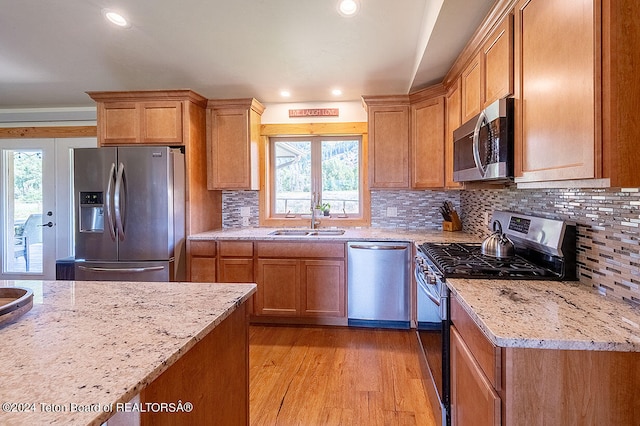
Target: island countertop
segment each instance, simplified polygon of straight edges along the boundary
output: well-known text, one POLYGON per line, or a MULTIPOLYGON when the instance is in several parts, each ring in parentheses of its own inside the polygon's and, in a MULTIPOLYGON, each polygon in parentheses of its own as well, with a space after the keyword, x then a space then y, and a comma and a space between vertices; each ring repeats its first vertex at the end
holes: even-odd
POLYGON ((0 325, 0 359, 2 383, 0 387, 0 424, 100 424, 116 413, 117 403, 127 403, 226 318, 255 292, 255 284, 105 282, 59 281, 0 281, 0 287, 21 287, 33 289, 34 295, 33 308, 15 321, 0 325))
POLYGON ((503 347, 630 352, 640 352, 640 309, 624 302, 600 295, 596 290, 576 281, 570 282, 523 280, 447 279, 447 285, 460 302, 462 307, 495 345, 503 347))

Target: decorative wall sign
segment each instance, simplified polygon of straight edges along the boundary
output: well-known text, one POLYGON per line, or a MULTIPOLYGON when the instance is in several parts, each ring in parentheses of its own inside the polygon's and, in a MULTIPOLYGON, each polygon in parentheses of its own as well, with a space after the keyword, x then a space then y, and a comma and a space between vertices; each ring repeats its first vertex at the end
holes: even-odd
POLYGON ((312 108, 310 109, 289 109, 289 118, 304 117, 335 117, 339 116, 339 108, 312 108))

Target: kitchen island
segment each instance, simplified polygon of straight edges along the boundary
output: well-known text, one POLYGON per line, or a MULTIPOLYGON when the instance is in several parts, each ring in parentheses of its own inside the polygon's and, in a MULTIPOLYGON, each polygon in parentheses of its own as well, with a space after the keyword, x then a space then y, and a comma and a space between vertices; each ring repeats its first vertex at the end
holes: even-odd
POLYGON ((248 424, 248 326, 244 302, 256 291, 254 284, 103 282, 56 281, 0 281, 0 287, 22 287, 32 289, 34 294, 33 308, 17 320, 0 325, 1 404, 0 424, 33 424, 98 425, 112 417, 133 417, 142 424, 204 424, 208 422, 223 424, 248 424))

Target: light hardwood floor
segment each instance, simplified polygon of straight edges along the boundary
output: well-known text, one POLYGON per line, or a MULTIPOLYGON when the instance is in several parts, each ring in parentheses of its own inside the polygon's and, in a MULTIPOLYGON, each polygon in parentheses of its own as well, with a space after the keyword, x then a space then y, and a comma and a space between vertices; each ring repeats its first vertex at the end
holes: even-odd
POLYGON ((250 331, 250 425, 386 425, 413 425, 428 426, 436 424, 421 380, 418 343, 414 332, 406 331, 337 327, 331 328, 313 327, 265 326, 251 325, 250 331))

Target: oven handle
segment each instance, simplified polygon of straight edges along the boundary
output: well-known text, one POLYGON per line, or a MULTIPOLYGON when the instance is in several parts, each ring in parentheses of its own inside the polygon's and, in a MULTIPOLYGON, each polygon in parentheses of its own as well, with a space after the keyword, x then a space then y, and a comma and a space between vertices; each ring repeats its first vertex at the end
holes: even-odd
POLYGON ((433 293, 429 285, 425 282, 424 278, 417 267, 414 271, 415 277, 420 289, 424 291, 431 301, 439 307, 441 306, 440 298, 433 293))

